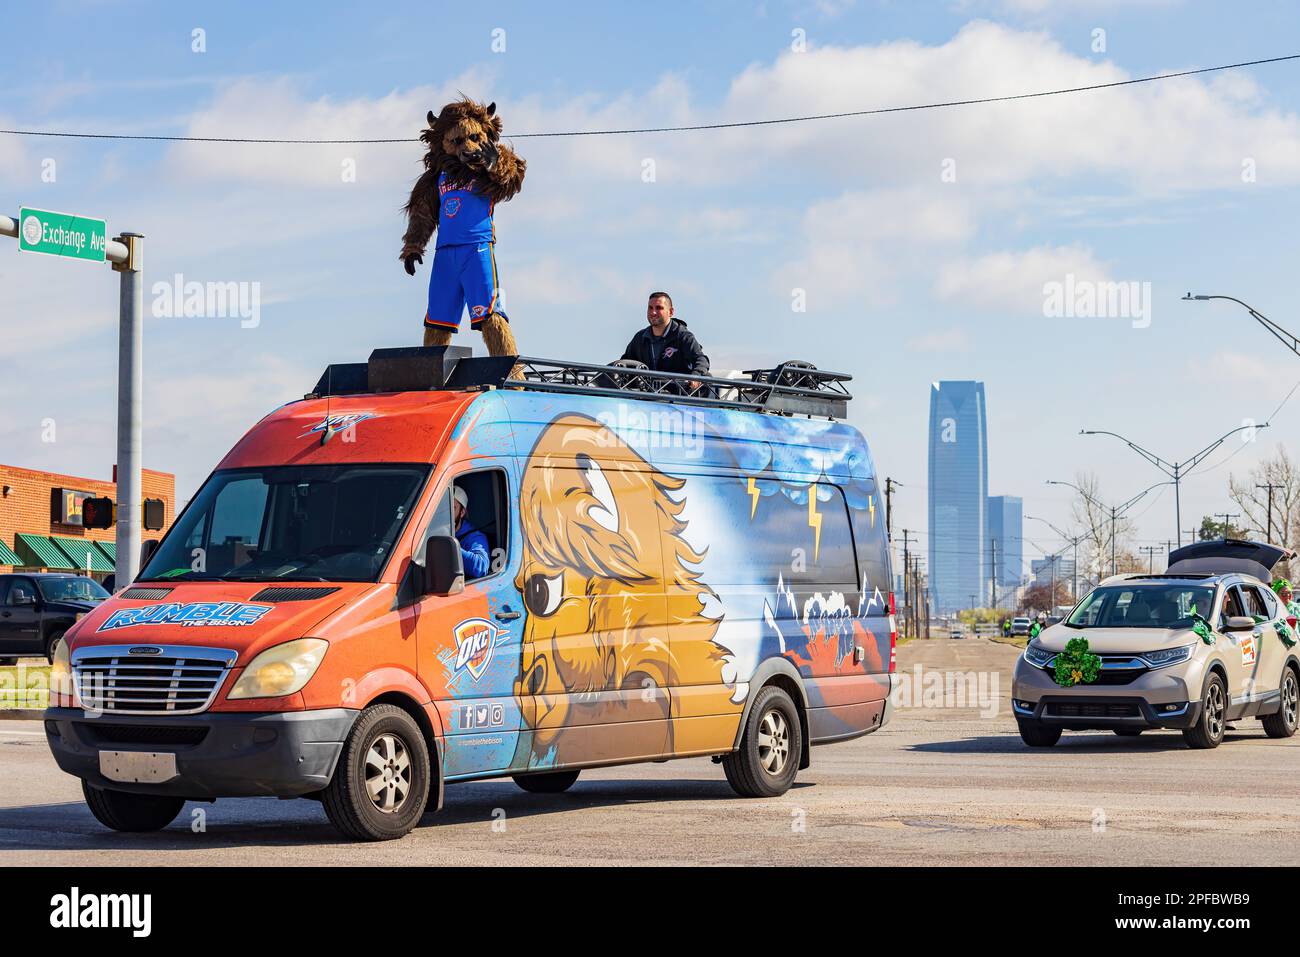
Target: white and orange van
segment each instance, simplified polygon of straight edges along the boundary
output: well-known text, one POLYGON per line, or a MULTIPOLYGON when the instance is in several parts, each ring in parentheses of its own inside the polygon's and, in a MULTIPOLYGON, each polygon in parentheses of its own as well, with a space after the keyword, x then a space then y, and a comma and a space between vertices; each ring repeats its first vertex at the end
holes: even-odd
POLYGON ((525 379, 507 379, 512 363, 437 348, 377 350, 366 363, 331 366, 312 393, 263 417, 225 456, 160 543, 149 543, 139 577, 70 628, 56 655, 52 704, 44 717, 48 741, 60 768, 82 779, 86 801, 101 823, 124 832, 165 828, 187 801, 262 795, 318 798, 337 828, 358 840, 398 838, 441 803, 445 784, 508 775, 527 791, 557 792, 571 787, 584 767, 713 755, 741 796, 776 796, 788 790, 813 745, 845 740, 879 729, 888 718, 895 640, 883 506, 866 440, 843 422, 846 377, 793 366, 710 381, 690 397, 683 377, 525 359, 525 379))

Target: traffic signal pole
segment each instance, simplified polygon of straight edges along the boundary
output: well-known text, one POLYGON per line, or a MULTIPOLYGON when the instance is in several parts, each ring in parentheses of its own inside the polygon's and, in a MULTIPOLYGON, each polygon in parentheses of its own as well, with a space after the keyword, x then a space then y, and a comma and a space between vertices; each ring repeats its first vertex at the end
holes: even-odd
MULTIPOLYGON (((141 546, 142 508, 142 409, 141 402, 143 375, 143 236, 136 233, 125 233, 104 243, 105 258, 120 275, 117 452, 117 511, 115 585, 119 589, 129 585, 137 573, 141 546)), ((0 214, 0 235, 18 238, 18 218, 0 214)))

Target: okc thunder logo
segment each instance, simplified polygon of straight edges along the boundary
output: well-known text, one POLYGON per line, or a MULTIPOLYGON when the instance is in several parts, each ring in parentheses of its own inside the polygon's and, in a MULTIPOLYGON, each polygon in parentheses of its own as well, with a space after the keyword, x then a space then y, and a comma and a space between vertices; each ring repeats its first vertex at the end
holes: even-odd
POLYGON ((331 415, 312 426, 308 431, 303 433, 299 438, 306 437, 318 432, 326 432, 331 436, 340 432, 344 431, 362 421, 376 417, 376 413, 366 412, 359 412, 339 415, 331 415))
POLYGON ((476 618, 461 622, 453 629, 453 635, 457 643, 457 652, 454 667, 456 671, 467 670, 476 681, 481 678, 491 660, 493 647, 500 630, 486 619, 476 618))
POLYGON ((445 201, 444 208, 444 214, 449 217, 454 217, 459 211, 461 207, 461 199, 458 197, 450 197, 445 201))

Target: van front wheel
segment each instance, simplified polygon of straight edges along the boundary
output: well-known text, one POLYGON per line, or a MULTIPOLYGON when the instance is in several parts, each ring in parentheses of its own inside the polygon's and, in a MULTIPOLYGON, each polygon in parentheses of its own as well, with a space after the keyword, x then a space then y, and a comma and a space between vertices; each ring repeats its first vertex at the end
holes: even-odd
POLYGON ((424 812, 430 786, 430 761, 424 737, 415 720, 401 708, 388 704, 368 707, 357 719, 343 747, 331 782, 320 794, 329 821, 345 835, 356 840, 377 841, 401 838, 414 827, 424 812))
POLYGON ((94 817, 102 824, 114 830, 124 832, 150 832, 160 830, 168 826, 180 812, 185 802, 184 798, 161 795, 138 794, 98 788, 82 780, 83 796, 94 817))
POLYGON ((736 793, 745 797, 775 797, 785 793, 793 785, 802 751, 802 731, 797 711, 788 694, 779 687, 769 686, 759 691, 748 714, 745 728, 738 750, 723 757, 722 763, 728 782, 736 793))

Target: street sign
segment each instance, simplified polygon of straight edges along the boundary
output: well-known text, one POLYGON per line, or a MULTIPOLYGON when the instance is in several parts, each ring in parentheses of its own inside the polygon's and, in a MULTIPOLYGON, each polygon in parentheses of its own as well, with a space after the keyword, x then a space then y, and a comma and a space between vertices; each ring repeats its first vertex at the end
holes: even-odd
POLYGON ((106 259, 105 251, 107 238, 106 221, 68 214, 22 207, 19 213, 18 226, 19 250, 41 253, 70 258, 102 262, 106 259))

